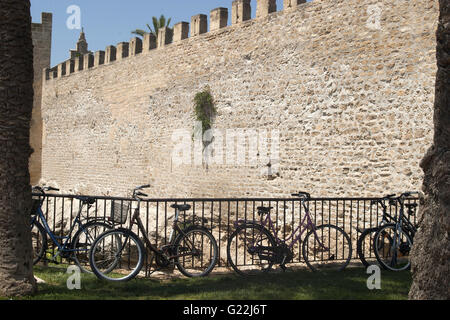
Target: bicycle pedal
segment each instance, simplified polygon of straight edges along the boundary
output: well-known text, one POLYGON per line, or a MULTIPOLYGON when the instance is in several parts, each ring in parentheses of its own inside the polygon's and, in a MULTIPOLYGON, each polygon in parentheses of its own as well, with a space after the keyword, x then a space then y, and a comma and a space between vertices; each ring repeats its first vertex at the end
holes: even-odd
POLYGON ((170 274, 174 273, 175 269, 175 265, 174 264, 170 264, 170 265, 164 267, 160 267, 159 270, 160 271, 166 273, 170 273, 170 274))

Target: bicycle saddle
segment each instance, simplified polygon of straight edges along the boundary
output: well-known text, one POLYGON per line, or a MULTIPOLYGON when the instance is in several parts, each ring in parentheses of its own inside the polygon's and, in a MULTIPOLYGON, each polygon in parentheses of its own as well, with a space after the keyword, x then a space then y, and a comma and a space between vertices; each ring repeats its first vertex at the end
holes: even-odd
POLYGON ((257 207, 258 213, 258 214, 262 215, 260 214, 266 214, 270 213, 271 209, 273 209, 273 207, 264 207, 260 206, 262 207, 257 207))
POLYGON ((172 207, 170 208, 178 209, 176 210, 182 211, 186 211, 190 209, 191 207, 191 206, 187 204, 184 205, 180 205, 174 204, 170 206, 172 207))
POLYGON ((90 205, 95 203, 96 202, 95 198, 80 196, 74 198, 77 199, 84 203, 84 204, 88 204, 90 205))
POLYGON ((389 205, 394 206, 398 205, 397 204, 397 199, 392 199, 390 200, 389 201, 389 205))

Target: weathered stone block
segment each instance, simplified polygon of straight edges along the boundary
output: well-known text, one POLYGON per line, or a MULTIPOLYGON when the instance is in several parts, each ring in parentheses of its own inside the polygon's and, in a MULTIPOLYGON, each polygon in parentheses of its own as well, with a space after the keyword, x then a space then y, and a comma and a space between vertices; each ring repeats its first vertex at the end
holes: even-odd
POLYGON ((135 37, 131 39, 129 44, 130 50, 130 56, 134 56, 138 54, 142 53, 142 48, 143 44, 141 39, 136 37, 135 37))
POLYGON ((199 35, 207 32, 208 23, 207 20, 207 16, 203 14, 198 14, 200 15, 196 15, 191 18, 191 37, 199 35))
POLYGON ((45 80, 50 80, 50 73, 51 69, 49 68, 45 68, 43 74, 44 81, 45 80))
POLYGON ((298 6, 300 4, 306 3, 306 0, 283 0, 283 8, 284 10, 294 8, 298 6))
POLYGON ((41 15, 41 21, 44 28, 52 28, 52 13, 42 12, 41 15))
POLYGON ((236 24, 251 19, 251 1, 249 0, 234 0, 232 3, 232 24, 236 24))
POLYGON ((218 29, 226 27, 228 22, 228 9, 226 8, 216 8, 210 12, 210 29, 211 31, 218 30, 218 29))
POLYGON ((50 79, 54 79, 58 78, 58 69, 59 68, 55 67, 51 69, 50 72, 50 79))
POLYGON ((58 77, 61 77, 66 75, 66 62, 62 62, 64 63, 61 63, 57 66, 58 70, 58 77))
POLYGON ((151 33, 146 33, 144 36, 143 46, 143 50, 144 52, 149 50, 154 49, 157 47, 157 40, 155 35, 151 33))
POLYGON ((82 71, 84 67, 84 57, 80 55, 81 56, 77 56, 74 60, 75 60, 75 63, 74 72, 82 71))
POLYGON ((75 72, 75 61, 71 59, 65 62, 66 66, 66 75, 68 75, 75 72))
POLYGON ((158 48, 161 48, 168 44, 172 43, 173 39, 174 32, 173 29, 166 27, 162 28, 161 27, 158 31, 158 48))
POLYGON ((116 58, 117 60, 121 60, 129 56, 129 43, 127 42, 121 42, 117 44, 117 53, 116 58))
POLYGON ((96 51, 94 57, 94 67, 101 65, 105 63, 105 51, 96 51))
POLYGON ((180 22, 174 25, 173 37, 173 41, 176 42, 180 41, 184 39, 188 38, 189 32, 189 23, 187 22, 180 22))
POLYGON ((88 53, 83 55, 83 65, 84 63, 83 69, 86 70, 93 67, 94 65, 94 55, 90 53, 88 53))
POLYGON ((43 78, 44 82, 45 80, 49 80, 50 78, 50 68, 44 68, 43 71, 43 78))
POLYGON ((105 51, 105 64, 108 64, 116 60, 117 50, 115 46, 107 46, 105 51))
POLYGON ((276 12, 277 9, 276 0, 257 0, 257 4, 256 17, 263 17, 273 12, 276 12))

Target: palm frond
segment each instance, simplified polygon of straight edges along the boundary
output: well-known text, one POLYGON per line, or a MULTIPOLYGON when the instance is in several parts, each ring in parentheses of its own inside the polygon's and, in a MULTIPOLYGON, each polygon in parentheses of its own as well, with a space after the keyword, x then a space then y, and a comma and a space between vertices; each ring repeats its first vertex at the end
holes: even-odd
MULTIPOLYGON (((152 34, 156 37, 158 37, 159 28, 160 29, 165 27, 169 27, 169 26, 171 22, 171 18, 169 18, 166 23, 166 17, 162 14, 159 19, 153 15, 152 19, 153 29, 147 22, 146 26, 152 34)), ((141 29, 137 29, 131 32, 134 34, 144 37, 144 36, 147 32, 141 29)))
POLYGON ((137 29, 133 31, 130 33, 141 36, 142 38, 145 34, 147 32, 141 29, 137 29))
POLYGON ((159 27, 164 27, 166 26, 165 21, 166 23, 166 19, 164 15, 161 15, 160 19, 159 20, 159 27))
POLYGON ((157 18, 156 17, 152 17, 152 20, 154 28, 155 35, 156 37, 158 36, 159 28, 159 22, 157 18))

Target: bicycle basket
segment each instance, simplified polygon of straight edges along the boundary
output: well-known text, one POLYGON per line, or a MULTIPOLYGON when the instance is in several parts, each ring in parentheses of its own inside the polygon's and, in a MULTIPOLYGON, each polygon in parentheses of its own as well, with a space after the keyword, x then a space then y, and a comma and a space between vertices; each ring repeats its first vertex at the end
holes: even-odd
POLYGON ((111 220, 114 222, 119 224, 123 224, 127 221, 128 213, 130 209, 130 204, 126 202, 120 201, 113 201, 111 205, 111 220))
POLYGON ((408 215, 415 215, 417 207, 418 207, 418 204, 416 203, 408 203, 410 204, 405 204, 405 206, 407 209, 407 211, 406 211, 408 215))
POLYGON ((32 197, 32 202, 31 215, 36 215, 38 211, 38 209, 41 205, 42 201, 39 197, 32 197))

